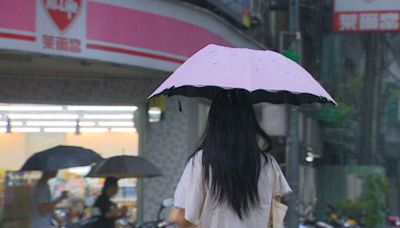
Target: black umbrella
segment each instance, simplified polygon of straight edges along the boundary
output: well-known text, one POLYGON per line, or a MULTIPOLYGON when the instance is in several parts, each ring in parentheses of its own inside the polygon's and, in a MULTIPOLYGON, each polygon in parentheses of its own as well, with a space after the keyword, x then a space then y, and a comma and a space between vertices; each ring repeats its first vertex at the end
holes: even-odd
POLYGON ((145 158, 136 156, 130 156, 123 155, 111 157, 100 162, 93 166, 91 170, 87 175, 87 177, 103 177, 112 176, 118 178, 134 178, 153 177, 162 175, 161 171, 153 164, 145 158))
POLYGON ((81 166, 87 166, 100 161, 104 159, 101 156, 92 150, 81 147, 60 145, 34 154, 23 164, 21 171, 37 170, 46 172, 55 171, 59 169, 81 166))

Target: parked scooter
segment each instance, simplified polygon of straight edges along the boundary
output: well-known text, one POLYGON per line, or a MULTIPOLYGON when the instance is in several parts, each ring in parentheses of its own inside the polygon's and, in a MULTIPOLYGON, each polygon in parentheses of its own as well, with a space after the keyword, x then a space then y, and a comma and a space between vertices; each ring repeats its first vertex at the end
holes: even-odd
POLYGON ((304 221, 301 225, 300 223, 299 228, 334 228, 336 227, 332 226, 325 222, 321 221, 309 220, 304 221))
MULTIPOLYGON (((306 212, 304 214, 300 214, 300 221, 299 228, 334 228, 334 227, 325 222, 312 219, 313 218, 312 214, 314 209, 314 205, 308 205, 308 210, 302 210, 306 212)), ((303 203, 304 208, 306 208, 303 203)))
POLYGON ((386 217, 387 224, 387 228, 391 228, 400 227, 400 217, 398 216, 391 215, 386 217))
POLYGON ((364 211, 359 217, 357 221, 355 218, 344 216, 339 214, 338 210, 332 205, 328 205, 329 209, 330 209, 329 216, 329 224, 336 228, 361 228, 365 227, 364 222, 364 218, 368 215, 364 211))
POLYGON ((136 225, 132 224, 131 228, 165 228, 169 227, 173 225, 173 223, 161 218, 161 214, 164 209, 169 207, 173 206, 173 202, 174 202, 172 198, 168 198, 170 199, 165 199, 160 206, 160 207, 157 214, 156 220, 152 221, 142 222, 144 223, 138 224, 136 225))
POLYGON ((361 228, 366 227, 363 225, 363 221, 366 215, 366 213, 362 213, 358 219, 353 218, 346 216, 340 214, 336 207, 332 205, 328 205, 329 210, 327 222, 312 220, 306 220, 298 227, 301 228, 361 228))

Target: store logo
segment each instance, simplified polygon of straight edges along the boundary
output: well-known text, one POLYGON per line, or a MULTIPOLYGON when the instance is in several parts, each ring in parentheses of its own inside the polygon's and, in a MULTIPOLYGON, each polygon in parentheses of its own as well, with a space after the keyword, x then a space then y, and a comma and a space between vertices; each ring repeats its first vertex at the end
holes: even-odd
POLYGON ((82 6, 82 0, 42 0, 44 7, 48 14, 48 15, 52 21, 61 33, 63 33, 74 23, 78 16, 82 6))

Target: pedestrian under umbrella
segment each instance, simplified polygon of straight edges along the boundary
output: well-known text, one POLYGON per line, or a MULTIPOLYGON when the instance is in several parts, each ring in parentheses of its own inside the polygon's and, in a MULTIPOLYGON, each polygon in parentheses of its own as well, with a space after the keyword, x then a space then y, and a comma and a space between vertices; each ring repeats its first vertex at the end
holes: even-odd
POLYGON ((49 228, 53 227, 52 222, 53 218, 59 223, 61 224, 61 219, 54 215, 54 210, 58 204, 68 197, 68 192, 64 190, 61 194, 57 199, 53 200, 51 194, 50 188, 48 184, 48 181, 53 178, 57 176, 57 171, 53 171, 51 172, 43 172, 42 176, 36 184, 33 190, 32 198, 32 209, 31 228, 49 228))
POLYGON ((101 156, 92 150, 83 147, 73 146, 59 145, 34 154, 24 163, 20 170, 23 171, 38 171, 49 172, 56 171, 60 169, 82 166, 86 166, 91 165, 102 160, 101 156))
POLYGON ((53 212, 57 205, 59 203, 68 197, 68 192, 64 190, 56 200, 52 200, 51 192, 48 183, 48 181, 56 176, 59 169, 61 169, 79 166, 86 166, 102 160, 101 156, 91 150, 81 147, 60 145, 34 154, 24 163, 20 170, 23 171, 42 171, 42 176, 36 184, 33 190, 32 212, 32 216, 31 228, 48 228, 52 227, 51 221, 54 217, 58 222, 62 221, 59 218, 55 217, 53 212))
POLYGON ((197 148, 189 159, 174 193, 174 206, 169 218, 181 227, 190 227, 194 225, 211 228, 246 227, 268 227, 272 224, 282 226, 284 213, 276 213, 277 206, 284 207, 277 201, 291 190, 277 162, 270 154, 272 146, 271 139, 258 124, 252 104, 266 102, 278 104, 287 103, 296 105, 315 102, 337 104, 332 98, 305 69, 277 52, 224 47, 216 45, 208 45, 190 58, 175 71, 150 97, 165 95, 169 96, 178 95, 207 98, 212 101, 206 128, 197 148))
POLYGON ((119 156, 114 156, 106 159, 94 165, 86 176, 89 177, 104 177, 112 176, 118 178, 137 178, 154 177, 162 175, 161 171, 152 163, 148 160, 139 156, 135 156, 121 155, 119 156))
POLYGON ((107 177, 102 188, 100 196, 96 200, 94 206, 100 210, 100 216, 98 220, 95 224, 95 228, 114 228, 116 220, 125 216, 127 212, 127 208, 125 207, 118 208, 117 205, 110 200, 118 191, 119 187, 118 186, 118 179, 114 177, 107 177))

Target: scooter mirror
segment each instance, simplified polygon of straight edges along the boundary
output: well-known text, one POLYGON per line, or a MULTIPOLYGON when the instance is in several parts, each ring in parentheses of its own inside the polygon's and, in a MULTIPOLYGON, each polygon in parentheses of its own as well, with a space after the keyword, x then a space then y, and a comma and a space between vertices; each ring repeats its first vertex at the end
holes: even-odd
POLYGON ((167 198, 169 199, 165 199, 162 203, 162 205, 164 208, 173 206, 174 202, 174 199, 172 198, 167 198))

